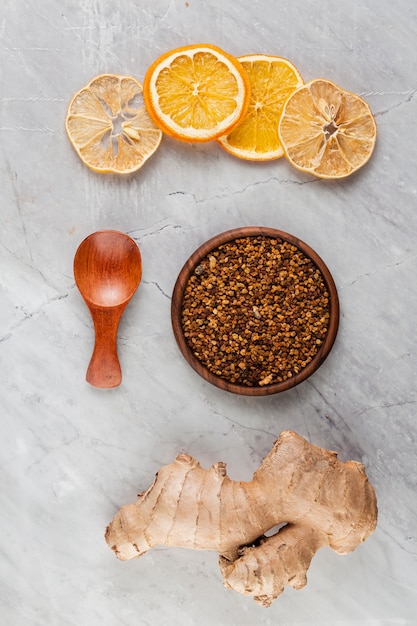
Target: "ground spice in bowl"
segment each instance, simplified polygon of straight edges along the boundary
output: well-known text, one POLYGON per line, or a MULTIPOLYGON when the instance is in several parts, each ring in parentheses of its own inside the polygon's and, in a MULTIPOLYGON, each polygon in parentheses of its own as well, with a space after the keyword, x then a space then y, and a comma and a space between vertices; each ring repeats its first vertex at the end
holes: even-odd
POLYGON ((294 386, 312 374, 323 361, 332 347, 337 331, 339 314, 337 292, 329 271, 318 255, 308 246, 291 235, 272 229, 257 227, 247 227, 222 233, 199 248, 185 265, 178 278, 173 294, 172 315, 174 333, 183 354, 196 371, 210 382, 226 390, 247 395, 264 395, 279 392, 294 386))

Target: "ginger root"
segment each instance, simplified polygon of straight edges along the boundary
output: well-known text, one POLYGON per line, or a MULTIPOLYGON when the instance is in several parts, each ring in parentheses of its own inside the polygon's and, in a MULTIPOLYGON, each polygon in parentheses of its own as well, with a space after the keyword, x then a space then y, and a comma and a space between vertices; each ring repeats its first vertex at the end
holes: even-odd
POLYGON ((356 461, 340 462, 336 453, 314 446, 294 432, 284 430, 249 482, 234 482, 227 476, 225 463, 218 462, 207 471, 191 456, 180 453, 172 464, 162 467, 148 490, 139 495, 136 503, 123 506, 106 529, 106 542, 120 560, 126 560, 141 556, 156 545, 175 546, 218 551, 220 567, 225 587, 250 596, 263 606, 269 606, 283 591, 286 584, 300 590, 306 583, 306 574, 313 556, 320 547, 328 545, 340 555, 352 551, 375 530, 377 519, 377 507, 375 493, 366 476, 364 466, 356 461), (283 524, 273 536, 264 536, 268 531, 283 524))

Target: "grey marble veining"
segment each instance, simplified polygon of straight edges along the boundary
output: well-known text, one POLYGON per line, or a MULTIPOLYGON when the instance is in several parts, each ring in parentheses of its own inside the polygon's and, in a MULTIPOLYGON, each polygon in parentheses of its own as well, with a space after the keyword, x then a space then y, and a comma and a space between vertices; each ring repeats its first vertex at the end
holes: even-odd
POLYGON ((417 103, 417 7, 412 0, 370 2, 294 0, 285 4, 259 0, 188 2, 169 0, 115 2, 90 0, 37 1, 3 0, 0 9, 0 412, 0 621, 7 626, 228 625, 268 624, 338 626, 416 625, 417 603, 416 351, 417 103), (380 130, 375 153, 365 168, 342 183, 321 181, 293 170, 284 160, 259 164, 243 162, 226 155, 216 144, 185 145, 166 138, 157 153, 138 174, 122 178, 94 174, 81 163, 66 138, 64 120, 71 96, 100 72, 131 74, 141 81, 148 66, 162 52, 183 44, 213 42, 236 56, 260 51, 290 58, 307 81, 321 75, 368 99, 380 130), (325 548, 313 558, 306 588, 298 592, 290 588, 267 610, 222 586, 215 553, 158 548, 135 562, 119 563, 104 543, 103 531, 117 510, 150 484, 156 471, 182 451, 192 454, 206 467, 219 460, 226 461, 230 478, 248 480, 281 431, 290 428, 317 444, 364 463, 379 498, 379 523, 375 534, 352 554, 342 557, 325 548), (188 256, 206 239, 229 228, 253 224, 266 225, 290 232, 309 243, 323 258, 333 273, 340 297, 341 323, 334 348, 323 366, 305 383, 278 396, 252 399, 224 393, 204 382, 184 361, 176 345, 170 323, 171 294, 178 273, 188 256), (124 382, 117 390, 91 388, 84 379, 94 340, 90 316, 74 284, 72 266, 75 250, 85 236, 103 227, 126 231, 139 245, 144 263, 142 284, 123 317, 118 336, 124 382))

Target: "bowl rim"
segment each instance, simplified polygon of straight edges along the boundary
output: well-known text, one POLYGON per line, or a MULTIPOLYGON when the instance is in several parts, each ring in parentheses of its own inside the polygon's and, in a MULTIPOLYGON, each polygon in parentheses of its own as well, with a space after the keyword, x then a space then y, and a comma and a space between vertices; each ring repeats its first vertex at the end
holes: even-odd
POLYGON ((334 280, 326 264, 313 248, 297 237, 289 233, 271 227, 257 226, 245 226, 231 229, 218 234, 212 237, 199 246, 191 255, 185 263, 179 273, 174 286, 171 303, 171 320, 174 336, 182 355, 191 367, 206 381, 223 390, 240 395, 251 396, 265 396, 275 394, 292 388, 309 378, 322 364, 329 354, 335 341, 339 325, 340 310, 338 294, 334 280), (202 259, 221 245, 245 237, 257 237, 279 238, 294 245, 310 258, 322 274, 329 293, 329 322, 326 336, 315 356, 301 371, 284 381, 262 386, 248 386, 230 382, 209 371, 205 365, 195 357, 183 334, 182 317, 182 304, 184 293, 188 280, 202 259))

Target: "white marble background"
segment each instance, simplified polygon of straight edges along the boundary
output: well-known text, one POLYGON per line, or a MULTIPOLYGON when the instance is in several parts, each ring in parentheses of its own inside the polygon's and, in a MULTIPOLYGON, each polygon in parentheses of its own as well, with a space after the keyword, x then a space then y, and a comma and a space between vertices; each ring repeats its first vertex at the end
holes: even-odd
POLYGON ((2 0, 0 8, 0 477, 0 621, 3 626, 269 625, 372 626, 417 624, 416 344, 417 120, 417 6, 414 0, 322 1, 213 0, 197 1, 2 0), (123 179, 95 174, 83 165, 67 141, 63 123, 70 97, 97 74, 109 72, 134 75, 141 81, 148 66, 160 53, 182 44, 213 42, 236 56, 256 52, 284 55, 297 65, 305 80, 323 76, 368 99, 380 129, 375 155, 362 172, 343 182, 324 182, 295 171, 285 161, 257 164, 235 160, 214 144, 190 147, 165 138, 159 151, 138 174, 123 179), (223 459, 233 479, 248 479, 280 432, 290 427, 317 444, 338 451, 341 459, 362 460, 379 497, 379 525, 373 536, 353 553, 343 557, 323 548, 313 560, 305 590, 288 589, 268 610, 222 586, 215 553, 160 548, 134 562, 120 563, 105 544, 102 532, 121 504, 134 501, 137 492, 149 486, 157 469, 183 450, 197 457, 205 467, 223 459), (181 358, 170 326, 170 299, 175 279, 184 261, 202 241, 228 228, 254 223, 289 231, 308 242, 328 262, 339 291, 342 317, 338 337, 329 359, 309 381, 277 397, 248 399, 222 392, 204 382, 181 358), (95 390, 83 380, 93 344, 92 322, 74 283, 72 264, 76 247, 86 235, 106 227, 128 232, 140 246, 144 265, 143 282, 123 319, 118 336, 124 381, 116 390, 95 390))

